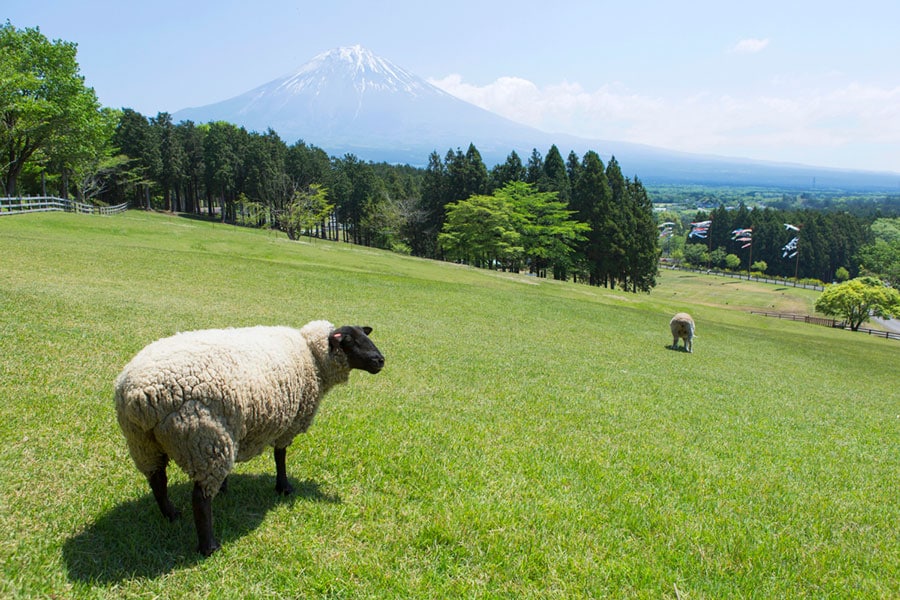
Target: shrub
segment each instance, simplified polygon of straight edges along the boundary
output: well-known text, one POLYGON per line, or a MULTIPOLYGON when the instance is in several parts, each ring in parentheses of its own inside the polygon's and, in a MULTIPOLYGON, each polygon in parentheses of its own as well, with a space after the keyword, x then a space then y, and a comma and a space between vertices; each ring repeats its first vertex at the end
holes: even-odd
POLYGON ((727 268, 731 270, 735 270, 739 269, 741 261, 739 257, 733 253, 729 254, 725 257, 725 263, 727 268))
POLYGON ((687 244, 683 250, 684 260, 687 263, 694 266, 705 266, 709 261, 709 255, 705 247, 699 244, 687 244))

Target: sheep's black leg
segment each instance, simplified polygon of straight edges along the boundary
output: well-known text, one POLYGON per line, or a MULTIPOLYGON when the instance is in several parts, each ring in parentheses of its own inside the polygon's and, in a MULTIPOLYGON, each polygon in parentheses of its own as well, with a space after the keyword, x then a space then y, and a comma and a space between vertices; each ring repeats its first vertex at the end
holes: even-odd
POLYGON ((292 486, 287 479, 286 470, 286 448, 274 448, 274 456, 276 467, 276 492, 283 495, 290 495, 294 491, 292 486))
POLYGON ((198 537, 198 552, 208 557, 221 547, 214 536, 213 532, 211 502, 212 498, 206 495, 199 484, 195 482, 192 497, 193 510, 195 525, 198 537))
POLYGON ((166 465, 169 459, 166 459, 158 469, 148 477, 149 483, 155 499, 162 513, 170 522, 175 520, 179 517, 181 513, 171 502, 168 497, 167 488, 167 482, 166 465))
POLYGON ((228 478, 226 477, 220 486, 219 493, 226 493, 228 489, 228 478))

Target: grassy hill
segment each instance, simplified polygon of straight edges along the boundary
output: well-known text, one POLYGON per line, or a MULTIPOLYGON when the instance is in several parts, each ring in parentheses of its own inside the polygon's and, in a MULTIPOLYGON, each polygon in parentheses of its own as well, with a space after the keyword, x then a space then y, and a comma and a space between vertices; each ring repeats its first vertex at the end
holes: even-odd
MULTIPOLYGON (((898 342, 750 314, 749 308, 809 313, 817 293, 666 271, 653 294, 640 295, 456 266, 322 241, 291 242, 277 234, 135 211, 112 217, 45 214, 0 218, 0 595, 7 597, 187 597, 558 598, 895 597, 900 595, 900 504, 897 499, 899 417, 898 342), (181 330, 260 324, 300 325, 321 317, 340 324, 368 324, 388 363, 378 376, 359 372, 327 397, 310 431, 288 449, 288 473, 299 492, 290 500, 276 497, 271 454, 240 465, 212 507, 222 550, 206 561, 193 552, 196 540, 190 517, 169 525, 159 514, 146 483, 130 461, 112 406, 112 382, 123 365, 148 342, 181 330), (699 329, 693 354, 669 350, 668 319, 680 309, 693 313, 699 329)), ((177 468, 169 469, 174 502, 189 514, 191 483, 177 468)))

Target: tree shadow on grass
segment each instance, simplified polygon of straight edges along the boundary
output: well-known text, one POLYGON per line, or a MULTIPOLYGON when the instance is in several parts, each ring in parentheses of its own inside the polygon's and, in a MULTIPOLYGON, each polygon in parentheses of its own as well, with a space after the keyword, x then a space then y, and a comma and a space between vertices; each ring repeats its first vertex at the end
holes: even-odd
MULTIPOLYGON (((191 509, 192 483, 171 485, 168 491, 173 502, 183 513, 174 523, 167 522, 161 514, 149 490, 140 499, 121 504, 100 517, 63 544, 63 555, 70 580, 103 585, 139 578, 154 578, 180 568, 189 567, 204 559, 196 550, 197 540, 191 509)), ((275 493, 273 476, 232 474, 229 478, 229 489, 213 499, 214 530, 219 541, 224 547, 259 527, 268 512, 277 506, 301 501, 341 503, 340 496, 322 490, 315 481, 309 480, 294 483, 294 493, 286 498, 275 493)))
POLYGON ((176 216, 187 220, 202 221, 204 222, 219 223, 223 222, 220 215, 209 216, 205 210, 201 214, 193 213, 183 213, 185 212, 176 213, 176 216))

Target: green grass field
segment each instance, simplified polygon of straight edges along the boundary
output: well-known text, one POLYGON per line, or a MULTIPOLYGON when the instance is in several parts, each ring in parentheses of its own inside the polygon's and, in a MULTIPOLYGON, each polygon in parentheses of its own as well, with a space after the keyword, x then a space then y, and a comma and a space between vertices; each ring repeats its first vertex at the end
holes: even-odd
POLYGON ((900 596, 900 360, 900 342, 748 314, 750 308, 810 314, 815 292, 664 271, 654 293, 639 295, 422 260, 330 242, 290 242, 280 234, 133 211, 114 217, 43 214, 0 218, 0 597, 281 598, 888 598, 900 596), (122 366, 146 343, 180 330, 259 324, 301 325, 319 317, 340 324, 370 325, 388 364, 378 376, 360 372, 326 398, 311 429, 288 449, 288 472, 298 493, 288 499, 276 497, 271 453, 240 465, 212 506, 222 550, 205 561, 193 551, 196 541, 190 514, 190 482, 177 468, 170 469, 173 500, 188 516, 171 525, 161 517, 145 481, 132 464, 115 420, 111 384, 122 366), (699 331, 693 354, 669 350, 668 319, 680 309, 693 313, 699 331))

